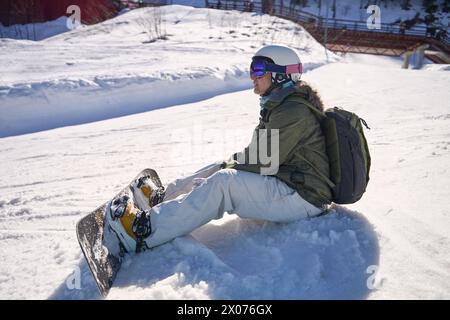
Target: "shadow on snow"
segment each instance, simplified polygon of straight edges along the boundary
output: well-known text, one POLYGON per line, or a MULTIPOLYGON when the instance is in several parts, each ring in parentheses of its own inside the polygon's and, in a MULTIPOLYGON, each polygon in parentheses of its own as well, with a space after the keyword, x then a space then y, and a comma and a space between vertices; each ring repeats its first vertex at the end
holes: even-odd
MULTIPOLYGON (((379 249, 377 236, 372 225, 363 215, 339 205, 328 215, 287 224, 274 223, 236 218, 222 225, 208 224, 196 230, 189 236, 178 238, 168 243, 137 256, 132 256, 125 261, 110 293, 110 297, 128 298, 128 294, 122 296, 119 290, 138 291, 137 298, 167 298, 161 295, 161 285, 168 281, 176 298, 189 298, 189 294, 181 296, 179 288, 198 288, 203 294, 212 299, 365 299, 370 293, 373 282, 374 274, 370 266, 377 266, 379 262, 379 249)), ((66 281, 48 298, 53 299, 96 299, 101 298, 87 265, 83 259, 79 266, 81 274, 81 289, 68 290, 66 281)))

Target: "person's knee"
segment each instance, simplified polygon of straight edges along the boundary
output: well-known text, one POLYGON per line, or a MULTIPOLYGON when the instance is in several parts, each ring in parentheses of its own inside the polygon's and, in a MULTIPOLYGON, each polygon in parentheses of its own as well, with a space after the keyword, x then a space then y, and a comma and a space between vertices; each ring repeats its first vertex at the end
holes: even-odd
POLYGON ((209 181, 214 182, 224 182, 228 181, 237 175, 237 170, 235 169, 228 168, 226 169, 221 169, 216 172, 208 178, 209 181))
POLYGON ((217 171, 217 172, 213 174, 214 176, 225 177, 231 177, 236 175, 238 170, 230 168, 224 168, 226 169, 221 169, 217 171))

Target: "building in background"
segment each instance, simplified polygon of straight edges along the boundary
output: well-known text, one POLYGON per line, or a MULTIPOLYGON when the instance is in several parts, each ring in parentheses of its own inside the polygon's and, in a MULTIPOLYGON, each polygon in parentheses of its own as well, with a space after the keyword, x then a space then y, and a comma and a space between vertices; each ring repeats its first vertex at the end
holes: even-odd
POLYGON ((100 22, 110 18, 116 15, 123 5, 120 0, 31 0, 2 0, 0 3, 0 23, 6 26, 17 24, 24 24, 49 21, 54 20, 62 16, 69 16, 66 9, 71 5, 76 5, 80 7, 81 15, 81 22, 84 24, 92 24, 100 22))

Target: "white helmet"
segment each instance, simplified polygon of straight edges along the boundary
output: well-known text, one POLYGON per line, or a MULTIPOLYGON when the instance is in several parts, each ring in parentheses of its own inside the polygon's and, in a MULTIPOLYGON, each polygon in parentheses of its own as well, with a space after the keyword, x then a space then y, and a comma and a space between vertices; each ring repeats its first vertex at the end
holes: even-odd
MULTIPOLYGON (((268 58, 273 61, 276 65, 284 66, 293 65, 300 65, 300 68, 294 73, 284 74, 285 77, 289 77, 292 81, 296 82, 300 80, 302 71, 300 58, 296 52, 292 49, 288 47, 280 45, 268 45, 259 49, 255 54, 252 59, 253 60, 256 58, 261 57, 268 58)), ((283 74, 272 72, 272 81, 274 81, 278 78, 282 78, 283 74)))

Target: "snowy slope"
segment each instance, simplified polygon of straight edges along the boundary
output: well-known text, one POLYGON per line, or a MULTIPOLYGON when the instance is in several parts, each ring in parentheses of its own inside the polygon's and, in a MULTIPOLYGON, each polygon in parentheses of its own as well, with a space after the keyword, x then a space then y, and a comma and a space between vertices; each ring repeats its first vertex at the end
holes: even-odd
MULTIPOLYGON (((389 64, 385 66, 353 63, 336 63, 318 68, 304 77, 316 85, 329 105, 341 105, 362 114, 372 128, 367 134, 372 149, 373 165, 370 187, 361 202, 347 207, 362 214, 339 207, 336 214, 286 225, 243 220, 231 216, 203 227, 192 234, 129 260, 120 274, 109 298, 336 298, 449 298, 449 234, 448 204, 449 120, 448 72, 402 70, 389 64), (366 267, 379 264, 380 270, 375 285, 382 281, 378 290, 369 290, 366 282, 372 283, 373 270, 366 267)), ((0 230, 2 255, 0 293, 2 298, 98 298, 98 293, 76 242, 74 227, 78 219, 114 194, 139 170, 148 166, 157 168, 165 182, 229 154, 245 145, 257 118, 257 97, 246 91, 223 95, 193 104, 172 107, 105 121, 1 139, 0 230), (66 283, 72 284, 74 271, 81 271, 81 290, 69 290, 66 283), (192 157, 191 150, 202 151, 202 156, 192 157)))
MULTIPOLYGON (((198 101, 222 93, 249 88, 248 77, 248 66, 252 53, 264 43, 283 43, 298 49, 304 56, 303 62, 307 71, 326 62, 325 50, 302 28, 290 22, 266 15, 203 9, 181 6, 166 6, 161 8, 144 8, 130 11, 115 18, 102 23, 73 30, 38 42, 23 40, 0 39, 0 137, 26 133, 146 111, 179 103, 180 99, 184 102, 198 101), (151 26, 158 17, 162 19, 160 35, 166 35, 167 39, 149 43, 150 37, 145 24, 150 21, 151 26)), ((329 61, 336 61, 337 57, 329 52, 329 61)))
MULTIPOLYGON (((178 106, 100 122, 1 139, 2 164, 0 186, 2 197, 0 226, 3 252, 2 256, 0 292, 4 298, 98 298, 97 290, 79 249, 74 232, 75 223, 82 216, 109 198, 125 184, 136 171, 148 166, 157 168, 165 183, 215 160, 224 158, 245 145, 258 118, 258 99, 250 91, 246 91, 220 96, 194 104, 178 106), (81 270, 81 290, 67 290, 67 282, 72 283, 74 270, 81 270)), ((241 220, 231 216, 196 231, 188 241, 180 239, 132 259, 118 276, 117 285, 110 293, 111 298, 366 298, 366 264, 377 264, 378 252, 375 232, 364 216, 343 212, 328 217, 286 225, 241 220)))
MULTIPOLYGON (((449 190, 450 111, 449 70, 403 70, 395 59, 348 54, 342 61, 321 66, 305 74, 303 78, 317 87, 328 106, 340 105, 361 115, 373 129, 366 131, 372 154, 373 164, 368 191, 356 205, 336 207, 330 215, 290 224, 278 224, 244 220, 228 214, 222 220, 209 223, 191 234, 126 261, 109 296, 113 299, 143 298, 156 299, 216 299, 220 298, 251 299, 305 298, 336 299, 450 298, 449 190), (376 265, 379 271, 375 278, 376 265)), ((207 93, 215 97, 188 104, 181 98, 174 98, 168 107, 112 119, 0 139, 0 299, 96 299, 100 297, 77 243, 74 229, 77 221, 119 191, 138 172, 147 166, 157 169, 164 183, 191 172, 213 161, 225 158, 248 143, 259 114, 258 97, 248 90, 218 95, 214 87, 207 93)), ((202 56, 208 64, 219 57, 224 64, 229 55, 212 50, 202 56)), ((52 71, 30 69, 31 75, 40 81, 51 81, 52 71)), ((249 43, 241 42, 249 47, 247 54, 237 55, 235 65, 246 66, 251 52, 249 43)), ((95 66, 91 54, 99 48, 78 53, 77 58, 95 66)), ((106 72, 118 78, 132 67, 125 64, 106 72)), ((84 100, 102 104, 101 95, 86 90, 84 100)), ((123 91, 125 106, 133 107, 135 91, 123 91)), ((90 72, 79 63, 74 70, 87 79, 90 72)), ((57 68, 56 57, 44 59, 48 69, 57 68)), ((23 82, 25 75, 9 70, 11 76, 23 82)), ((33 49, 17 52, 18 58, 32 55, 33 49)), ((202 65, 195 59, 188 58, 187 67, 202 65)), ((53 91, 61 96, 68 89, 64 85, 53 91)), ((318 59, 303 52, 302 60, 318 59)), ((166 70, 172 68, 172 62, 161 62, 166 70)), ((18 93, 15 99, 33 99, 18 93)), ((207 69, 200 69, 199 74, 211 75, 207 69)), ((242 76, 243 87, 251 86, 242 76)), ((226 82, 221 84, 228 91, 232 91, 226 82)), ((173 43, 173 50, 177 50, 181 44, 173 43)), ((198 42, 197 49, 209 44, 198 42)), ((48 43, 40 41, 43 49, 48 43)), ((60 78, 66 78, 62 69, 60 78)), ((71 120, 68 114, 62 120, 71 120)), ((17 82, 10 81, 8 88, 17 82)))
MULTIPOLYGON (((422 7, 424 1, 420 0, 409 0, 410 9, 406 10, 402 9, 400 5, 400 1, 395 2, 391 1, 363 0, 336 0, 336 18, 339 19, 365 21, 371 13, 367 13, 365 6, 373 4, 377 4, 380 8, 381 12, 380 18, 382 23, 392 23, 398 20, 406 20, 414 18, 418 12, 422 19, 427 14, 422 7)), ((326 17, 327 3, 328 1, 328 18, 332 17, 332 10, 333 0, 306 0, 306 6, 297 5, 296 8, 302 11, 308 12, 315 15, 326 17)), ((437 20, 436 25, 448 26, 449 21, 449 14, 442 11, 443 0, 435 1, 439 7, 439 11, 435 13, 437 20)), ((205 0, 171 0, 171 3, 200 7, 205 7, 205 0)), ((291 3, 300 2, 300 1, 283 0, 283 3, 286 8, 290 7, 291 3)), ((261 0, 253 0, 254 3, 261 3, 261 0)), ((282 0, 277 0, 276 3, 280 4, 282 0)))
MULTIPOLYGON (((379 1, 361 0, 357 1, 353 0, 336 0, 336 19, 357 20, 366 20, 370 15, 364 7, 367 5, 376 4, 380 7, 380 17, 381 23, 392 23, 398 20, 406 20, 414 18, 416 14, 419 14, 422 19, 427 14, 422 7, 424 1, 420 0, 410 0, 410 10, 403 10, 400 5, 400 1, 393 2, 391 1, 379 1)), ((319 0, 308 0, 308 3, 306 7, 299 9, 317 15, 326 16, 326 1, 321 1, 322 5, 321 7, 318 6, 319 0)), ((435 13, 436 19, 437 17, 436 25, 448 26, 449 20, 449 15, 441 10, 443 1, 435 1, 439 7, 439 12, 435 13)), ((329 11, 328 16, 332 18, 332 8, 333 0, 329 0, 329 11)), ((284 0, 284 3, 288 5, 290 1, 288 0, 284 0)))

